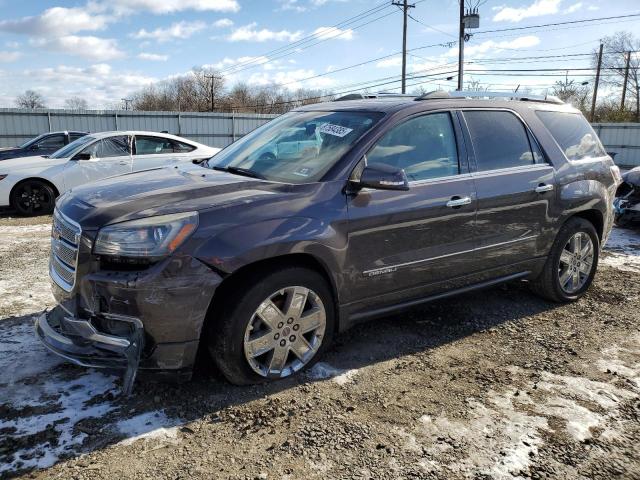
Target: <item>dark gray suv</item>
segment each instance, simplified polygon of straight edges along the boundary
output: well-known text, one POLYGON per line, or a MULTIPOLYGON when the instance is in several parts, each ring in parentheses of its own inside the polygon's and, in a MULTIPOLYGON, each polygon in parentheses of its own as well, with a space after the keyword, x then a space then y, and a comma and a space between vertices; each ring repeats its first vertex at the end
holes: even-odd
POLYGON ((612 201, 621 176, 588 123, 576 109, 553 100, 525 98, 506 100, 457 98, 441 93, 415 98, 384 98, 334 102, 303 107, 277 118, 233 144, 201 166, 183 166, 131 174, 74 189, 58 200, 53 222, 50 273, 58 307, 37 319, 37 334, 48 348, 77 364, 125 369, 125 390, 130 390, 137 370, 175 373, 189 379, 199 346, 206 348, 225 377, 236 385, 290 376, 315 361, 337 333, 361 320, 509 280, 528 280, 536 292, 555 302, 580 299, 593 280, 601 247, 613 226, 612 201))

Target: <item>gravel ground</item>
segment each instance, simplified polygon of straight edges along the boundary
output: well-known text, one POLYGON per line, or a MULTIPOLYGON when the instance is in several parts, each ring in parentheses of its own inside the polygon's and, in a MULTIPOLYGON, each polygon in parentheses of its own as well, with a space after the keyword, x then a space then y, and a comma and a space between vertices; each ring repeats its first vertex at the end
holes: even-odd
POLYGON ((52 304, 47 275, 49 217, 27 220, 0 218, 0 477, 85 479, 138 478, 324 479, 329 478, 513 479, 518 478, 640 479, 640 231, 614 230, 592 289, 580 302, 561 306, 545 302, 530 294, 523 283, 515 283, 428 306, 357 327, 339 337, 327 355, 307 374, 270 385, 240 388, 226 384, 206 364, 193 381, 182 385, 138 382, 132 398, 119 397, 119 377, 69 365, 48 354, 32 337, 32 316, 52 304))

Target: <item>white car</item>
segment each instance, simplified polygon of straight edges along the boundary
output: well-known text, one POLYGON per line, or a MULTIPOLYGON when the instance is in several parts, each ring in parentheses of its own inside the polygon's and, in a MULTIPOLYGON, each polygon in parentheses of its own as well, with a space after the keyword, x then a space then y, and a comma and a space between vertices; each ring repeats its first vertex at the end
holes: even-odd
POLYGON ((31 216, 49 213, 53 210, 56 197, 76 186, 113 176, 166 166, 178 162, 190 162, 208 159, 221 149, 211 147, 170 134, 139 131, 116 131, 89 134, 67 145, 49 156, 24 157, 0 162, 0 207, 12 206, 20 215, 31 216))

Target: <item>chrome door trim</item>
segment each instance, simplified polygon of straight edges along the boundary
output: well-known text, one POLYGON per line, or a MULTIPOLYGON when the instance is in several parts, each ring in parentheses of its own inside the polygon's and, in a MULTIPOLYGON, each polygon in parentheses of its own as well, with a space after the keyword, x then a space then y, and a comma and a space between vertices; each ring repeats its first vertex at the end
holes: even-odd
POLYGON ((380 275, 380 274, 393 272, 400 268, 404 267, 437 260, 454 256, 497 247, 534 239, 538 237, 537 234, 516 239, 489 245, 467 250, 460 251, 429 258, 412 261, 394 265, 387 266, 369 270, 363 271, 363 275, 370 276, 380 275))

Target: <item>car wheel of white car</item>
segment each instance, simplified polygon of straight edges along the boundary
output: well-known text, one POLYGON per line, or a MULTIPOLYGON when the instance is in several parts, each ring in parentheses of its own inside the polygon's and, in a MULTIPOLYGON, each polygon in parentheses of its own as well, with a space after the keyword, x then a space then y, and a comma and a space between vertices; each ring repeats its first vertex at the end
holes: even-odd
POLYGON ((16 185, 12 191, 10 201, 13 208, 22 216, 32 216, 49 214, 54 210, 56 194, 54 190, 50 185, 38 180, 27 180, 16 185))

